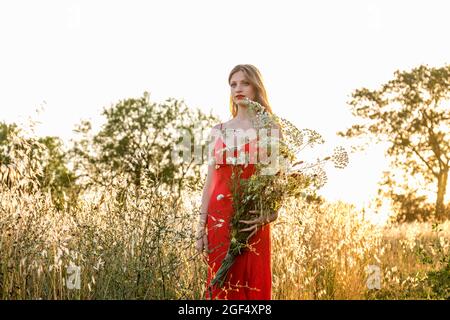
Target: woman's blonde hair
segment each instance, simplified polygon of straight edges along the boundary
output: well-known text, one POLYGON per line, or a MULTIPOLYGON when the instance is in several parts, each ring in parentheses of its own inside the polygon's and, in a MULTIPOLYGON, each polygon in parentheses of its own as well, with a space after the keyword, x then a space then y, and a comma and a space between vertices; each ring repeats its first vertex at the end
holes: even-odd
MULTIPOLYGON (((228 78, 228 82, 230 85, 230 81, 233 74, 239 71, 242 71, 247 79, 252 85, 255 90, 255 101, 259 103, 266 108, 267 113, 273 114, 271 107, 269 103, 266 90, 263 83, 263 79, 261 74, 259 70, 254 66, 250 64, 239 64, 234 67, 231 71, 228 78)), ((230 93, 230 110, 233 117, 236 117, 238 110, 237 105, 233 102, 233 98, 230 93)))

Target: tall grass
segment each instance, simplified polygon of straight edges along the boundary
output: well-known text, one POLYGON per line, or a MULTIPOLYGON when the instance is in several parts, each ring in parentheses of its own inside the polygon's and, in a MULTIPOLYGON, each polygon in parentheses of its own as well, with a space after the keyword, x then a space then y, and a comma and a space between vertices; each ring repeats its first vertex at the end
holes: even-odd
POLYGON ((333 204, 327 203, 319 206, 293 201, 282 214, 273 231, 274 248, 273 252, 274 280, 275 299, 355 299, 362 298, 367 288, 366 283, 366 267, 374 262, 374 253, 380 241, 380 231, 374 226, 364 221, 363 217, 351 206, 340 202, 333 204))
MULTIPOLYGON (((194 250, 196 210, 200 205, 200 193, 186 191, 180 196, 168 193, 166 188, 154 181, 143 181, 139 190, 132 189, 118 176, 109 187, 91 187, 79 195, 77 202, 61 210, 55 206, 50 193, 41 192, 35 181, 40 170, 38 162, 32 160, 33 147, 25 141, 16 140, 9 151, 11 164, 0 164, 0 299, 201 299, 204 295, 207 268, 194 250)), ((449 282, 444 264, 449 262, 450 232, 450 221, 445 222, 436 229, 428 222, 393 225, 378 227, 365 220, 364 215, 352 206, 344 203, 308 204, 301 200, 292 199, 281 211, 278 219, 272 226, 273 299, 431 299, 447 297, 449 282), (379 284, 374 286, 369 280, 374 278, 371 271, 376 270, 379 284), (429 277, 432 270, 445 270, 436 277, 429 277)))
POLYGON ((192 247, 193 231, 191 214, 181 209, 179 200, 163 194, 158 187, 144 187, 145 192, 137 199, 125 186, 91 192, 88 199, 79 202, 76 208, 66 211, 57 211, 53 205, 49 195, 38 192, 31 194, 20 193, 15 190, 3 191, 0 196, 1 209, 0 214, 0 294, 3 299, 151 299, 190 298, 200 291, 201 266, 195 262, 192 247), (74 288, 73 282, 68 282, 71 276, 71 270, 79 270, 80 288, 74 288))
MULTIPOLYGON (((49 194, 39 192, 25 193, 13 188, 2 190, 0 198, 0 293, 2 299, 200 299, 203 295, 206 268, 194 250, 195 207, 200 204, 198 194, 185 194, 181 199, 166 194, 157 186, 143 185, 139 198, 125 186, 115 186, 108 189, 90 190, 89 194, 70 210, 58 211, 53 205, 49 194), (79 271, 80 287, 75 288, 70 266, 79 271)), ((420 262, 417 248, 423 248, 432 253, 436 244, 448 254, 450 228, 448 223, 443 224, 441 234, 432 233, 430 224, 420 223, 382 228, 369 224, 352 206, 341 203, 314 205, 293 201, 282 210, 272 229, 273 299, 391 299, 430 298, 430 289, 424 285, 427 271, 434 267, 420 262), (367 269, 371 264, 380 267, 381 288, 369 289, 367 269)))

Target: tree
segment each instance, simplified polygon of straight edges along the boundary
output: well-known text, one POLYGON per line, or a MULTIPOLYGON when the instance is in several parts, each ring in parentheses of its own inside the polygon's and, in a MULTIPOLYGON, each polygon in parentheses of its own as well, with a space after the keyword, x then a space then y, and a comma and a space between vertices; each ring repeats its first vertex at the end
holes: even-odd
POLYGON ((44 148, 42 144, 34 138, 25 138, 21 129, 15 123, 9 124, 0 121, 0 191, 4 188, 17 191, 21 193, 28 192, 34 192, 40 189, 40 185, 38 179, 43 174, 41 158, 37 154, 37 150, 44 148))
POLYGON ((450 66, 435 68, 422 65, 409 71, 395 71, 394 79, 381 86, 378 90, 370 90, 366 88, 358 89, 353 92, 351 101, 349 102, 353 115, 364 119, 363 123, 355 124, 344 132, 338 132, 338 135, 350 138, 360 136, 365 136, 377 141, 386 141, 390 144, 386 152, 392 159, 392 166, 402 170, 411 177, 418 175, 422 176, 426 183, 435 183, 437 187, 437 195, 435 205, 435 213, 437 218, 443 218, 445 209, 444 200, 448 178, 450 153, 450 107, 449 103, 450 91, 450 66))
POLYGON ((63 143, 59 137, 51 136, 38 138, 38 142, 42 144, 44 148, 37 149, 38 156, 42 164, 43 174, 37 177, 42 190, 50 192, 54 203, 58 209, 63 209, 65 204, 69 204, 75 201, 78 193, 78 187, 76 184, 76 178, 74 172, 68 169, 67 164, 68 163, 67 154, 63 149, 63 143))
POLYGON ((57 137, 25 137, 21 129, 15 123, 9 124, 0 122, 0 170, 1 176, 0 181, 10 188, 14 185, 22 189, 48 191, 51 193, 53 202, 58 209, 63 209, 69 194, 74 201, 76 194, 75 176, 67 167, 67 161, 66 154, 63 150, 63 145, 61 140, 57 137))
POLYGON ((381 206, 383 197, 387 197, 391 199, 393 203, 393 207, 395 214, 390 218, 399 223, 415 221, 419 220, 421 222, 432 217, 436 207, 431 203, 427 202, 427 196, 418 194, 423 192, 423 186, 415 181, 415 183, 411 183, 411 178, 403 172, 393 172, 393 170, 388 170, 383 172, 383 176, 378 193, 379 198, 376 199, 381 206), (398 173, 401 178, 396 177, 398 173))
MULTIPOLYGON (((75 130, 81 134, 81 138, 74 143, 73 153, 76 159, 75 163, 77 170, 87 176, 89 180, 86 185, 98 184, 107 185, 117 177, 124 177, 129 185, 134 187, 137 192, 144 180, 158 181, 167 186, 175 186, 176 190, 170 190, 178 192, 186 185, 196 189, 200 180, 200 166, 195 166, 194 156, 186 162, 175 163, 172 158, 172 152, 187 135, 190 139, 192 152, 195 144, 202 141, 194 141, 194 136, 202 136, 202 132, 216 124, 218 119, 211 115, 205 115, 200 110, 188 108, 183 102, 171 98, 160 104, 151 102, 149 94, 145 92, 142 97, 126 99, 121 101, 109 108, 105 108, 102 113, 106 118, 106 123, 102 125, 98 133, 92 133, 92 127, 89 121, 84 122, 75 130)), ((200 147, 205 148, 205 140, 200 147)))
POLYGON ((0 164, 6 165, 12 162, 13 153, 12 155, 11 137, 19 135, 20 130, 16 124, 8 124, 4 122, 0 122, 0 164))

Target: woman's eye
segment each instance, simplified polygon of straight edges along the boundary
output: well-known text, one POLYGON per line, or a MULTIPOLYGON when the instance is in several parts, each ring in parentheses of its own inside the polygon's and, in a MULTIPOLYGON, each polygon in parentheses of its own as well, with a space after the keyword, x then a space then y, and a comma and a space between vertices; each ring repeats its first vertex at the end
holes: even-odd
MULTIPOLYGON (((243 82, 244 85, 248 85, 251 83, 247 82, 243 82)), ((233 87, 237 85, 236 84, 234 83, 229 86, 233 87)))

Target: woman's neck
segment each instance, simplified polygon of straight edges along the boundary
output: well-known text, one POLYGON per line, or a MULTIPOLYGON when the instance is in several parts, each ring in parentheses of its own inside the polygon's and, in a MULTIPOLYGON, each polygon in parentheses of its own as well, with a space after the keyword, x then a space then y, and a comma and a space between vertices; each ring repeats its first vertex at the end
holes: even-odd
POLYGON ((254 119, 254 115, 250 112, 247 106, 244 106, 238 105, 238 111, 236 117, 234 117, 234 120, 241 122, 250 122, 254 119))

